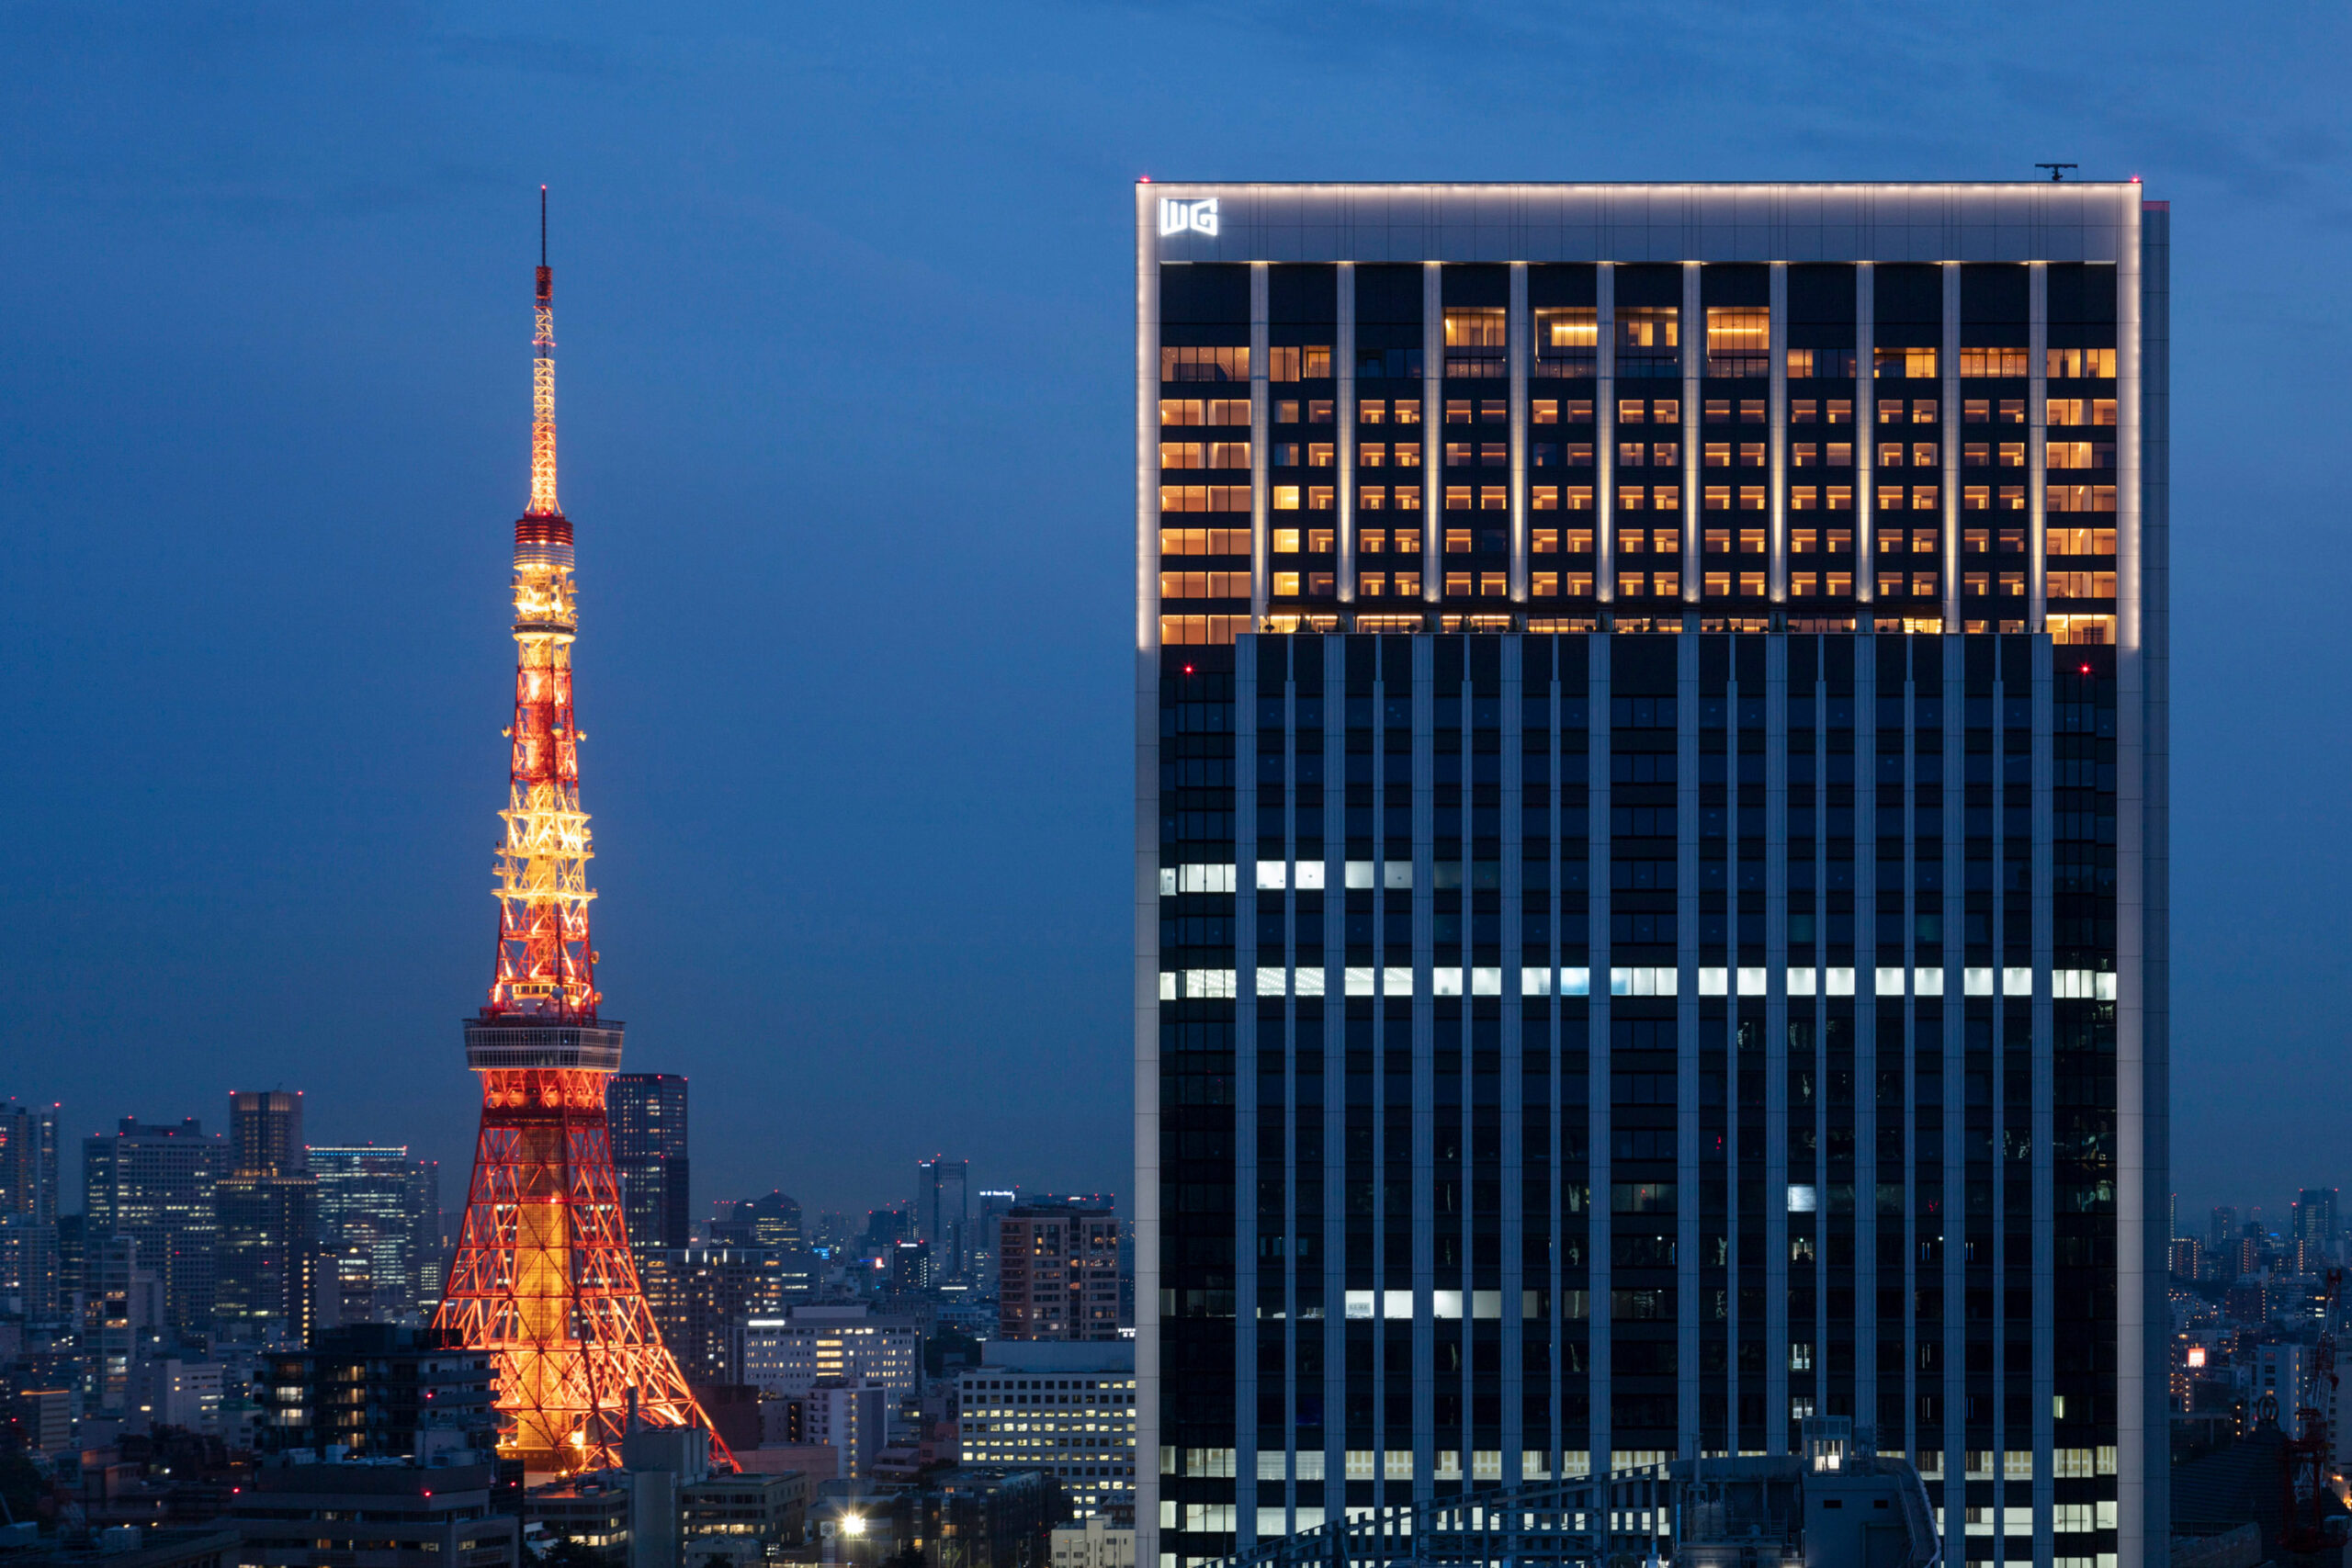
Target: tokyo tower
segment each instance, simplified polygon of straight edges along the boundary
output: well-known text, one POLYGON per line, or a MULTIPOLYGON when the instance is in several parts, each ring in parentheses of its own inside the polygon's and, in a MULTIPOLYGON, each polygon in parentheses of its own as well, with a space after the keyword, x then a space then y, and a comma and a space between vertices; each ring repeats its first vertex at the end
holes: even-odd
POLYGON ((600 1016, 589 925, 589 819, 581 808, 570 655, 576 634, 573 528, 557 502, 551 270, 546 263, 546 196, 542 186, 542 257, 537 274, 530 505, 514 525, 513 588, 517 662, 509 799, 495 869, 500 913, 496 962, 487 1003, 464 1027, 469 1066, 481 1077, 483 1109, 465 1218, 435 1325, 469 1348, 491 1352, 501 1419, 500 1453, 534 1474, 562 1474, 618 1464, 620 1438, 631 1421, 652 1427, 709 1426, 650 1315, 626 1238, 606 1121, 605 1083, 620 1063, 623 1024, 600 1016))

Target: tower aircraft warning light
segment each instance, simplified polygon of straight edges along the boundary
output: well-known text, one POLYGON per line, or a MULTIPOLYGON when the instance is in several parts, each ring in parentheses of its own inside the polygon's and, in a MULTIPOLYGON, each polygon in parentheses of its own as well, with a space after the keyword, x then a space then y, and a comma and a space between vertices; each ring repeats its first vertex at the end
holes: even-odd
POLYGON ((495 867, 500 911, 496 960, 487 1002, 464 1026, 469 1066, 481 1077, 483 1110, 465 1219, 435 1326, 493 1358, 502 1456, 522 1461, 527 1473, 560 1474, 615 1465, 628 1427, 708 1427, 647 1305, 625 1234, 606 1120, 605 1087, 621 1056, 623 1024, 600 1016, 589 923, 590 829, 579 800, 579 735, 573 716, 571 652, 576 634, 572 526, 557 502, 551 270, 546 260, 546 195, 542 186, 542 254, 537 276, 530 505, 514 525, 513 592, 518 656, 508 803, 495 867))

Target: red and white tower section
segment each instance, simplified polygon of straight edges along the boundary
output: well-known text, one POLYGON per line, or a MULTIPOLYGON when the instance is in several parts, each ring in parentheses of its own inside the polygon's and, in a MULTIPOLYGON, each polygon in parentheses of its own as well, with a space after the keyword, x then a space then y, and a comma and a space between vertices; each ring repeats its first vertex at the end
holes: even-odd
POLYGON ((496 961, 487 1002, 464 1026, 469 1065, 482 1079, 483 1110, 465 1220, 435 1325, 492 1356, 502 1423, 499 1451, 537 1475, 567 1473, 618 1463, 619 1439, 631 1420, 650 1427, 708 1426, 649 1311, 626 1236, 606 1122, 605 1084, 621 1059, 623 1024, 600 1016, 589 919, 589 817, 581 807, 571 652, 577 633, 572 526, 557 502, 551 269, 546 264, 543 190, 541 265, 537 268, 532 465, 529 509, 515 522, 513 587, 517 663, 509 796, 495 867, 500 914, 496 961))

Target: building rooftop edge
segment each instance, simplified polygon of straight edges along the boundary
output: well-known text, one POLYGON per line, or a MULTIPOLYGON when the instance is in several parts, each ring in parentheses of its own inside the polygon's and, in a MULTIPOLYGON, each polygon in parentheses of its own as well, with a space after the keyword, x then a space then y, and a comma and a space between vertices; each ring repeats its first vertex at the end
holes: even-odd
POLYGON ((2139 179, 2100 180, 2088 179, 1945 180, 1856 180, 1648 181, 1527 180, 1281 181, 1140 177, 1136 186, 1171 188, 1278 191, 1326 191, 1356 189, 1386 192, 1465 190, 1487 192, 1518 189, 1551 191, 1596 190, 1617 191, 1751 191, 1793 189, 1823 191, 1928 189, 1949 191, 1982 190, 2005 192, 2091 188, 2113 192, 2144 188, 2139 179))

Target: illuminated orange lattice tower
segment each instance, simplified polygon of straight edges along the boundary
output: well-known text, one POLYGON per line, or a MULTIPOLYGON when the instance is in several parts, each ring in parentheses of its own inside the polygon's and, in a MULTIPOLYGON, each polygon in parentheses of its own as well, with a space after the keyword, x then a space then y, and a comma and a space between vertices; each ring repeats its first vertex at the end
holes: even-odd
POLYGON ((465 1219, 435 1325, 492 1356, 502 1422, 500 1451, 534 1472, 567 1473, 614 1464, 628 1421, 652 1427, 708 1426, 650 1312, 628 1249, 610 1148, 605 1087, 621 1059, 622 1024, 600 1017, 589 921, 589 821, 579 802, 579 736, 572 710, 571 651, 576 634, 572 528, 556 499, 551 269, 546 265, 544 188, 541 265, 537 268, 533 446, 530 506, 515 525, 513 585, 518 658, 505 829, 495 869, 500 914, 496 965, 487 1004, 464 1025, 469 1065, 482 1080, 483 1110, 465 1219))

